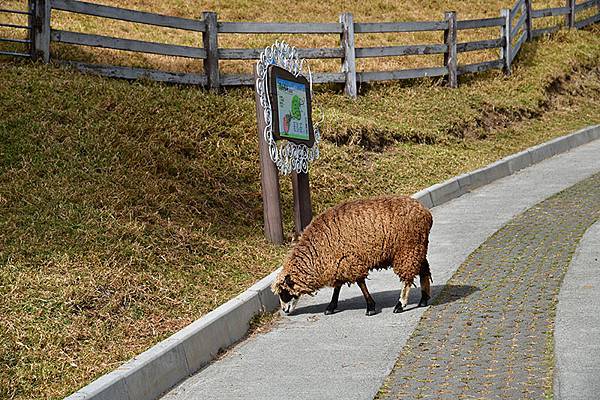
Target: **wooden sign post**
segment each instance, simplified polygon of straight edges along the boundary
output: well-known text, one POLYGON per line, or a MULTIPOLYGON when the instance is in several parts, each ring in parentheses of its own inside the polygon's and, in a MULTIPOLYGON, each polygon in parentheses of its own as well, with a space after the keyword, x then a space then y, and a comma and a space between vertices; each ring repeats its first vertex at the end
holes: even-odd
MULTIPOLYGON (((263 136, 266 124, 264 117, 264 109, 260 100, 258 90, 255 95, 256 103, 257 122, 258 132, 259 149, 261 180, 261 191, 263 202, 264 232, 266 237, 271 243, 278 244, 283 244, 284 240, 281 208, 280 201, 280 190, 278 173, 277 168, 269 156, 269 147, 263 136)), ((255 70, 255 81, 257 78, 257 74, 255 70)))
POLYGON ((284 43, 277 42, 262 53, 255 72, 256 88, 256 103, 261 175, 261 188, 264 210, 264 229, 266 238, 271 242, 277 244, 284 243, 278 172, 284 175, 291 174, 294 202, 294 211, 295 233, 299 236, 312 219, 312 211, 308 170, 309 163, 318 157, 319 132, 312 123, 312 89, 309 80, 301 74, 302 63, 298 58, 296 50, 284 43))
POLYGON ((309 178, 308 173, 300 172, 302 173, 292 172, 292 184, 294 200, 294 210, 295 232, 299 236, 307 225, 308 226, 312 219, 312 210, 310 194, 309 178))

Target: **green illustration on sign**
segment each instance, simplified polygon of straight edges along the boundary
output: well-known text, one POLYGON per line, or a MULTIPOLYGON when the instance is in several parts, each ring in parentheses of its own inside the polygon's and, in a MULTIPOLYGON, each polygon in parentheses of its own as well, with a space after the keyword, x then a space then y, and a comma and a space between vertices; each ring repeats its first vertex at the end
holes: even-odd
POLYGON ((294 119, 300 120, 301 115, 300 106, 300 98, 296 95, 294 95, 292 99, 292 115, 294 119))
POLYGON ((309 136, 308 113, 306 95, 306 88, 303 84, 279 78, 276 78, 280 136, 294 139, 309 140, 309 136))

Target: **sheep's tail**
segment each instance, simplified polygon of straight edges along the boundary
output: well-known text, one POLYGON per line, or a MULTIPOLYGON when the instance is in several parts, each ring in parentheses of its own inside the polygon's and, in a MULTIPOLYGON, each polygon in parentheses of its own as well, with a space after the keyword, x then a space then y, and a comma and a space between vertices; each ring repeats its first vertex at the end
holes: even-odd
POLYGON ((422 278, 427 276, 431 283, 433 283, 432 275, 431 273, 429 264, 427 259, 425 258, 422 262, 420 268, 419 274, 422 278))

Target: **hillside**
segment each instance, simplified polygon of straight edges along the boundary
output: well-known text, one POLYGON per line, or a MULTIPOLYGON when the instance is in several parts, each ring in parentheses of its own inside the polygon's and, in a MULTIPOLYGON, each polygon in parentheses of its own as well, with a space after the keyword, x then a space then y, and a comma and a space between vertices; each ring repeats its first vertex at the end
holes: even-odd
MULTIPOLYGON (((0 296, 0 399, 60 398, 86 384, 218 306, 276 268, 289 246, 270 246, 263 237, 253 91, 237 88, 218 95, 197 89, 142 82, 132 83, 82 75, 66 69, 0 58, 0 296)), ((409 194, 450 177, 483 166, 513 152, 600 121, 600 32, 597 27, 589 31, 560 32, 551 38, 525 44, 510 78, 498 72, 462 79, 458 90, 445 89, 438 81, 405 82, 365 86, 356 102, 345 97, 335 87, 318 86, 313 104, 324 113, 322 157, 310 170, 315 212, 346 199, 386 193, 409 194)), ((396 19, 413 8, 386 10, 382 0, 378 12, 347 2, 328 7, 322 1, 311 13, 310 20, 329 20, 341 9, 376 18, 396 19)), ((270 20, 282 6, 258 8, 242 1, 238 8, 229 3, 218 10, 227 19, 270 20)), ((169 3, 138 2, 128 5, 124 0, 107 3, 180 15, 197 14, 210 4, 179 2, 169 10, 169 3)), ((291 235, 291 199, 289 179, 282 179, 286 232, 291 235)), ((431 2, 431 8, 421 11, 435 16, 447 3, 431 2)), ((478 16, 487 15, 481 10, 498 8, 497 2, 480 2, 478 16)))

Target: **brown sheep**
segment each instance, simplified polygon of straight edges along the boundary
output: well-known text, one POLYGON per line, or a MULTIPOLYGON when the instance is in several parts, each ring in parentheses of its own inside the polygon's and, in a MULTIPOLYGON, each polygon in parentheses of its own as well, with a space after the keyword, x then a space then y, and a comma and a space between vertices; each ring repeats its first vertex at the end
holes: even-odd
POLYGON ((426 306, 430 296, 430 284, 431 275, 426 257, 428 246, 428 238, 432 223, 432 216, 429 210, 410 197, 398 196, 351 201, 334 207, 324 212, 312 221, 288 255, 282 269, 272 284, 273 291, 279 295, 282 308, 285 313, 293 311, 300 295, 312 293, 325 286, 334 287, 333 297, 325 312, 326 316, 336 311, 341 286, 345 283, 358 283, 367 303, 367 315, 377 314, 375 303, 367 289, 365 281, 370 270, 392 268, 403 284, 400 298, 394 309, 395 313, 402 312, 407 304, 410 288, 416 276, 420 276, 422 296, 418 306, 426 306))

